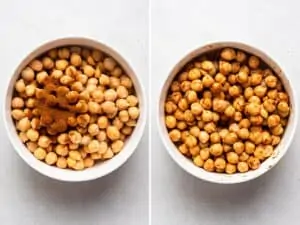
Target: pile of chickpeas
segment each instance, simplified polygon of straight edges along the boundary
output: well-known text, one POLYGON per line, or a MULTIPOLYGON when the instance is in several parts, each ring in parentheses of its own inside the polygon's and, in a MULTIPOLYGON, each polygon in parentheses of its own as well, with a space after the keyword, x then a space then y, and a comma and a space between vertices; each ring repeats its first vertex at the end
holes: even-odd
POLYGON ((232 174, 239 172, 244 173, 250 170, 257 170, 263 162, 273 154, 275 147, 279 144, 288 121, 290 110, 289 97, 285 91, 281 81, 268 66, 257 57, 246 53, 240 50, 231 48, 225 48, 200 57, 187 64, 171 83, 165 104, 165 123, 169 133, 169 137, 181 153, 192 160, 195 165, 207 171, 212 172, 232 174))
POLYGON ((114 59, 100 51, 78 46, 68 46, 54 49, 33 60, 21 71, 20 76, 15 84, 15 89, 11 104, 12 109, 11 114, 15 122, 19 137, 36 158, 50 165, 54 165, 63 169, 67 168, 77 170, 82 170, 93 166, 98 161, 106 160, 111 158, 122 150, 126 138, 131 135, 139 117, 139 102, 131 79, 114 59))

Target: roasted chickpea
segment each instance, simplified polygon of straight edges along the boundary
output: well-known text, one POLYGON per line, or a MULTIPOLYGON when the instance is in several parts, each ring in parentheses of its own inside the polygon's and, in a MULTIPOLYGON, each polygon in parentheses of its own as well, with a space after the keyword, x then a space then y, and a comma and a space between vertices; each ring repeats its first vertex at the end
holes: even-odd
POLYGON ((257 69, 259 67, 260 61, 258 57, 254 56, 250 56, 248 62, 249 67, 252 69, 257 69))
POLYGON ((219 64, 219 70, 222 74, 227 75, 232 72, 232 65, 229 63, 225 61, 220 61, 219 64))
POLYGON ((222 155, 223 151, 223 146, 219 143, 215 144, 212 144, 210 148, 210 154, 212 154, 214 156, 218 156, 222 155))
POLYGON ((187 102, 190 104, 197 101, 198 99, 197 94, 196 92, 192 90, 188 90, 185 95, 187 102))
POLYGON ((229 152, 226 154, 226 158, 229 163, 233 164, 237 164, 239 159, 239 157, 237 153, 233 152, 229 152))
POLYGON ((223 141, 225 144, 230 144, 228 145, 232 144, 231 145, 235 143, 238 139, 238 137, 236 133, 230 132, 228 133, 224 136, 223 141))
POLYGON ((236 61, 237 61, 241 63, 245 61, 247 57, 245 53, 241 51, 237 51, 236 56, 236 61))
POLYGON ((203 167, 206 171, 213 172, 215 170, 214 161, 211 159, 207 159, 204 163, 203 167))
POLYGON ((214 83, 214 79, 209 75, 205 75, 202 79, 202 83, 204 87, 208 88, 209 87, 214 83))

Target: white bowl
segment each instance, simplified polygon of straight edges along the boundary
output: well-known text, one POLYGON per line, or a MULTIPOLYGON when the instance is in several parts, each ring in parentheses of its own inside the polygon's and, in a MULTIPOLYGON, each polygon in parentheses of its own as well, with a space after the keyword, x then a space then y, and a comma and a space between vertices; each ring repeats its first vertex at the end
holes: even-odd
POLYGON ((128 160, 128 159, 133 153, 142 137, 146 122, 146 97, 144 89, 138 77, 130 66, 123 57, 118 54, 115 50, 103 44, 91 39, 73 37, 75 38, 70 38, 58 39, 47 43, 39 47, 28 55, 19 65, 10 79, 7 87, 4 106, 4 120, 6 129, 10 140, 14 148, 24 161, 34 169, 44 175, 58 180, 67 181, 72 181, 74 182, 92 180, 106 175, 117 169, 128 160), (137 124, 132 134, 126 142, 122 151, 111 159, 100 163, 95 164, 95 166, 81 171, 74 171, 66 169, 62 169, 52 166, 50 166, 36 159, 20 140, 17 134, 14 123, 11 117, 11 102, 14 86, 15 83, 22 69, 32 60, 43 53, 55 47, 67 46, 68 45, 73 45, 84 46, 100 50, 114 58, 132 79, 139 100, 140 114, 137 124))
POLYGON ((184 170, 197 178, 211 182, 227 184, 232 183, 239 183, 251 180, 258 177, 271 169, 284 156, 288 149, 295 133, 298 119, 298 107, 297 105, 295 89, 289 79, 275 62, 267 55, 261 51, 245 44, 234 42, 219 42, 203 46, 193 51, 180 60, 171 71, 165 82, 161 90, 161 94, 159 100, 158 124, 160 135, 167 151, 176 163, 184 170), (166 97, 170 84, 181 69, 190 61, 196 57, 204 54, 208 52, 223 48, 226 47, 231 47, 236 48, 257 56, 263 60, 268 65, 269 65, 280 78, 290 98, 291 110, 289 121, 282 139, 278 146, 276 148, 273 155, 261 164, 261 166, 256 170, 243 173, 237 173, 232 175, 208 172, 201 168, 195 166, 190 159, 187 158, 180 153, 170 139, 165 125, 164 116, 165 116, 164 109, 164 105, 166 97))

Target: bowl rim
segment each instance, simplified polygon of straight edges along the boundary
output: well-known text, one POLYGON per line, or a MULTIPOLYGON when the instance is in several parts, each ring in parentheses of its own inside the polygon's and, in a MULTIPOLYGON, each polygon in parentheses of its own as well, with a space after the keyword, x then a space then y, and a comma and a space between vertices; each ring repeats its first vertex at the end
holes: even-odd
POLYGON ((121 167, 132 155, 136 149, 143 136, 147 119, 147 102, 145 89, 139 77, 125 58, 118 53, 115 49, 97 40, 87 37, 64 37, 51 40, 40 44, 32 50, 26 53, 24 57, 19 61, 8 79, 5 91, 2 114, 6 131, 13 148, 22 159, 32 168, 39 173, 56 180, 71 182, 79 182, 93 180, 107 175, 121 167), (132 79, 139 101, 140 115, 137 124, 129 138, 127 139, 122 151, 110 159, 97 164, 93 167, 81 171, 77 171, 66 169, 61 169, 54 166, 50 166, 36 159, 33 155, 26 147, 19 138, 17 133, 10 113, 11 111, 9 93, 13 93, 13 87, 17 79, 22 68, 23 68, 33 59, 53 48, 68 46, 73 46, 71 45, 84 46, 100 50, 115 59, 121 67, 125 70, 127 75, 132 79))
POLYGON ((211 42, 203 45, 187 53, 173 66, 168 75, 163 82, 160 89, 160 94, 157 100, 157 117, 158 131, 165 149, 176 164, 189 174, 199 179, 213 183, 224 184, 229 184, 240 183, 252 180, 264 174, 274 167, 286 153, 290 146, 294 136, 298 122, 298 110, 296 89, 294 87, 290 79, 283 71, 279 65, 269 55, 257 48, 241 42, 231 41, 219 41, 217 42, 211 42), (169 138, 166 126, 164 120, 165 113, 164 112, 164 104, 169 86, 171 82, 183 66, 194 58, 211 51, 220 49, 225 47, 231 47, 237 49, 239 49, 257 56, 271 68, 273 69, 276 75, 280 77, 286 90, 289 95, 291 107, 291 112, 289 117, 289 121, 283 136, 279 144, 275 149, 274 154, 262 163, 259 169, 243 173, 237 173, 231 175, 205 171, 205 170, 196 166, 187 158, 181 154, 173 143, 169 138))

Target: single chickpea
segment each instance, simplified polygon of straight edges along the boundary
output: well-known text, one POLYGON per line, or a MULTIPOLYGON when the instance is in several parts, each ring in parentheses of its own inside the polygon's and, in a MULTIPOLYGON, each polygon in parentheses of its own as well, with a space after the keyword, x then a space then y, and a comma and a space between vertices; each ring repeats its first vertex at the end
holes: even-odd
POLYGON ((200 151, 200 147, 197 145, 189 149, 189 151, 192 156, 196 156, 199 155, 200 151))
POLYGON ((171 83, 171 87, 170 88, 172 92, 176 92, 180 91, 180 83, 178 81, 174 81, 171 83))
POLYGON ((59 59, 61 60, 56 60, 55 63, 56 70, 57 69, 62 71, 66 69, 69 64, 69 63, 68 61, 64 59, 59 59))
POLYGON ((30 121, 29 121, 28 117, 25 117, 21 119, 17 122, 16 126, 17 130, 22 131, 20 132, 25 132, 30 129, 31 125, 30 121))
POLYGON ((86 151, 88 152, 86 153, 93 153, 98 152, 101 148, 101 146, 103 150, 103 146, 104 144, 101 145, 100 143, 107 143, 105 142, 100 142, 97 140, 91 140, 87 147, 86 151))
POLYGON ((228 80, 229 84, 233 85, 236 84, 237 80, 237 76, 233 74, 232 74, 228 76, 228 80))
POLYGON ((249 156, 245 151, 243 152, 239 155, 239 161, 246 162, 249 158, 249 156))
POLYGON ((201 117, 202 115, 202 120, 205 122, 211 122, 213 119, 213 113, 212 112, 208 110, 205 110, 203 111, 201 117))
POLYGON ((237 164, 237 168, 240 173, 244 173, 248 171, 249 169, 249 167, 247 163, 245 162, 240 162, 237 164))
POLYGON ((24 143, 28 141, 29 140, 26 133, 24 132, 20 132, 19 135, 20 140, 24 143))
POLYGON ((236 76, 238 82, 242 84, 249 82, 248 81, 248 75, 245 71, 241 71, 237 74, 237 78, 236 76))
POLYGON ((229 130, 227 129, 221 129, 219 132, 219 136, 220 134, 221 139, 224 139, 225 137, 229 132, 229 130))
POLYGON ((58 157, 57 160, 56 165, 58 168, 63 169, 67 168, 67 160, 63 157, 58 157))
POLYGON ((187 100, 188 103, 190 104, 197 101, 198 99, 197 93, 195 91, 191 90, 190 90, 186 92, 185 96, 187 100))
POLYGON ((54 67, 54 63, 52 59, 49 57, 44 57, 42 60, 43 68, 47 69, 48 70, 52 69, 54 67))
POLYGON ((68 134, 64 133, 60 134, 57 138, 57 141, 58 143, 63 145, 68 144, 70 140, 68 134))
POLYGON ((105 86, 111 85, 110 84, 110 80, 109 76, 105 75, 106 74, 101 74, 101 76, 99 78, 99 84, 105 86))
POLYGON ((205 131, 200 131, 199 136, 198 137, 200 142, 203 143, 207 143, 208 142, 210 138, 209 134, 205 131))
POLYGON ((120 137, 120 131, 114 126, 108 126, 106 132, 107 132, 107 136, 109 139, 114 141, 115 140, 119 139, 120 137))
POLYGON ((241 51, 237 51, 236 56, 236 61, 237 61, 241 63, 245 61, 247 57, 245 53, 241 51))
POLYGON ((287 94, 283 92, 278 92, 278 98, 281 102, 282 101, 288 102, 289 100, 289 98, 287 94))
POLYGON ((82 137, 80 133, 74 130, 73 130, 71 131, 70 131, 68 135, 69 135, 69 140, 74 144, 80 144, 82 139, 82 137))
POLYGON ((210 123, 205 124, 204 129, 206 132, 210 134, 216 131, 216 124, 212 122, 208 122, 210 123))
POLYGON ((128 89, 132 88, 133 86, 133 84, 131 80, 128 76, 123 75, 120 77, 120 81, 121 85, 128 89))
POLYGON ((247 87, 244 91, 244 95, 246 99, 250 99, 254 94, 254 91, 252 87, 247 87))
POLYGON ((223 146, 219 143, 215 144, 212 144, 210 148, 210 153, 214 156, 218 156, 222 155, 223 151, 223 146))
POLYGON ((35 76, 34 70, 32 68, 28 67, 26 67, 21 73, 21 77, 22 77, 24 81, 30 82, 34 80, 35 76))
POLYGON ((24 111, 23 111, 19 109, 15 109, 11 111, 13 112, 11 113, 13 118, 18 121, 19 120, 20 120, 25 117, 25 115, 24 111))
POLYGON ((277 106, 278 111, 285 113, 289 113, 290 109, 290 108, 287 102, 283 101, 280 101, 277 106))
POLYGON ((241 155, 244 151, 244 149, 245 147, 243 142, 237 142, 233 144, 233 148, 235 152, 239 155, 241 155))
POLYGON ((69 157, 77 161, 81 160, 82 158, 82 157, 79 151, 70 151, 69 153, 69 157))
POLYGON ((46 136, 43 135, 39 137, 38 142, 38 146, 42 147, 40 148, 44 148, 46 149, 51 143, 52 142, 50 138, 46 136))
POLYGON ((235 109, 240 112, 244 110, 245 104, 245 99, 241 96, 236 98, 235 99, 233 102, 233 104, 232 104, 235 109))
POLYGON ((235 113, 235 108, 231 105, 227 106, 227 107, 224 112, 224 116, 225 115, 228 117, 233 117, 235 113))
POLYGON ((176 118, 174 116, 168 115, 167 117, 166 115, 165 121, 167 128, 171 129, 176 127, 176 118))
POLYGON ((12 108, 16 109, 20 109, 24 107, 25 104, 23 99, 19 97, 14 97, 12 100, 11 104, 12 108))
POLYGON ((52 152, 50 152, 46 155, 45 160, 45 161, 48 165, 52 165, 56 163, 57 161, 57 157, 56 153, 52 152))
POLYGON ((97 124, 90 124, 88 127, 88 133, 92 136, 96 136, 99 132, 99 128, 97 124))
POLYGON ((216 169, 223 170, 226 168, 226 163, 225 159, 224 159, 220 157, 218 158, 216 158, 215 162, 214 160, 214 165, 216 169))
POLYGON ((268 99, 263 102, 263 106, 266 110, 266 111, 270 112, 274 112, 276 109, 275 103, 273 99, 268 99))
POLYGON ((236 165, 228 163, 226 165, 225 172, 228 174, 232 174, 236 173, 237 167, 236 169, 236 165))
POLYGON ((250 77, 250 83, 252 86, 256 86, 261 84, 262 83, 262 79, 263 79, 262 75, 258 73, 253 73, 250 77))
POLYGON ((227 61, 231 61, 235 59, 236 57, 236 53, 234 49, 230 48, 224 48, 221 52, 220 54, 221 58, 227 61))
POLYGON ((113 71, 117 64, 115 60, 109 57, 105 58, 103 62, 104 66, 105 69, 109 71, 113 71))
POLYGON ((83 73, 88 77, 92 77, 94 75, 95 71, 95 70, 92 66, 88 65, 85 65, 83 68, 83 73))
POLYGON ((102 130, 101 129, 96 137, 98 141, 103 142, 101 141, 106 141, 107 140, 107 136, 105 131, 102 130))
POLYGON ((124 146, 124 142, 120 140, 118 140, 114 141, 111 145, 111 148, 114 154, 116 154, 120 152, 123 148, 124 146))
POLYGON ((30 152, 34 153, 34 152, 38 147, 37 143, 35 142, 28 142, 27 141, 26 146, 30 152))
POLYGON ((210 152, 208 148, 204 148, 206 149, 201 149, 199 154, 202 160, 207 160, 209 158, 210 154, 210 152))
POLYGON ((187 123, 191 123, 194 122, 195 118, 191 111, 190 110, 186 110, 184 113, 184 119, 187 123))
POLYGON ((260 166, 260 162, 258 158, 252 156, 251 155, 247 161, 249 167, 254 170, 258 169, 260 166))
POLYGON ((137 97, 133 95, 129 95, 126 99, 129 104, 129 106, 133 107, 138 105, 138 98, 137 97))
POLYGON ((246 105, 245 110, 246 113, 252 116, 256 116, 260 114, 261 106, 259 104, 255 103, 250 103, 246 105))
MULTIPOLYGON (((165 109, 166 113, 171 114, 175 112, 177 108, 176 104, 171 101, 167 101, 165 104, 165 109)), ((126 100, 122 99, 118 99, 116 103, 117 106, 119 110, 124 110, 128 108, 129 106, 128 102, 126 100)))
POLYGON ((219 143, 220 143, 221 139, 221 138, 218 132, 215 132, 211 134, 210 137, 210 142, 214 144, 219 143))
POLYGON ((113 151, 109 148, 108 149, 103 155, 103 159, 109 159, 113 157, 114 155, 113 151))
POLYGON ((97 123, 100 129, 104 129, 108 127, 109 123, 108 118, 104 116, 100 116, 98 119, 97 123))
POLYGON ((171 100, 176 104, 178 104, 178 103, 182 98, 183 97, 181 93, 179 92, 175 92, 171 94, 170 99, 171 100))
POLYGON ((186 122, 182 121, 180 121, 178 122, 176 127, 180 130, 184 130, 188 127, 187 126, 186 122))
POLYGON ((115 67, 111 73, 112 76, 116 77, 120 77, 121 76, 123 71, 122 70, 120 67, 115 67))
POLYGON ((20 93, 25 92, 26 88, 26 87, 25 83, 23 79, 19 79, 16 83, 15 86, 15 90, 20 93))
POLYGON ((127 98, 129 94, 127 88, 123 86, 118 86, 120 87, 117 87, 116 93, 118 97, 122 99, 126 99, 127 98))
MULTIPOLYGON (((41 61, 34 59, 36 60, 34 60, 29 63, 29 67, 33 70, 37 72, 38 72, 42 71, 43 67, 43 65, 41 61)), ((24 77, 22 78, 25 80, 26 80, 24 77)), ((31 82, 33 79, 32 77, 31 82)))
POLYGON ((257 131, 251 131, 249 135, 249 140, 253 142, 253 143, 257 145, 261 143, 262 141, 262 139, 261 132, 257 131))
POLYGON ((225 61, 220 61, 219 64, 219 70, 222 74, 227 75, 232 72, 232 65, 229 63, 225 61))
POLYGON ((226 81, 226 78, 223 74, 219 73, 215 76, 215 81, 219 84, 220 84, 224 85, 226 81))
POLYGON ((263 154, 265 158, 269 158, 273 153, 274 151, 274 149, 272 145, 265 145, 264 148, 263 154))
POLYGON ((263 121, 264 121, 263 117, 259 115, 260 116, 250 116, 250 120, 251 124, 256 126, 261 125, 262 125, 263 121))
POLYGON ((239 125, 237 123, 233 123, 229 125, 229 131, 231 132, 238 133, 238 132, 240 129, 239 125))
POLYGON ((215 170, 214 161, 211 159, 207 159, 204 163, 203 167, 206 171, 213 172, 215 170))
POLYGON ((213 94, 217 94, 221 92, 222 90, 222 84, 216 82, 214 83, 213 83, 211 87, 210 88, 210 89, 213 94))
POLYGON ((215 75, 216 71, 216 67, 212 61, 204 60, 205 61, 201 62, 201 67, 204 71, 209 73, 209 75, 215 75))
POLYGON ((199 79, 201 76, 201 74, 200 69, 196 68, 191 69, 188 73, 188 79, 192 81, 193 80, 199 79))
POLYGON ((228 132, 230 133, 227 133, 223 139, 223 143, 231 145, 235 143, 238 139, 238 138, 237 134, 233 132, 228 132))
POLYGON ((67 156, 69 152, 68 150, 68 146, 67 145, 59 144, 55 146, 55 150, 56 154, 60 155, 61 156, 67 156))
POLYGON ((199 92, 203 90, 203 85, 201 80, 197 79, 195 80, 194 80, 191 82, 190 87, 193 91, 199 92))
POLYGON ((60 48, 59 50, 58 48, 57 54, 60 59, 68 59, 70 56, 70 50, 67 48, 60 48))
POLYGON ((101 105, 103 112, 105 112, 107 114, 114 114, 117 110, 117 109, 114 102, 108 101, 106 101, 101 104, 101 105))
POLYGON ((188 149, 186 145, 187 144, 181 144, 178 148, 179 151, 183 154, 187 154, 188 153, 188 149))
POLYGON ((46 158, 47 152, 42 148, 39 147, 37 148, 36 149, 33 154, 34 154, 35 157, 40 160, 44 160, 46 158))
POLYGON ((130 118, 129 119, 129 114, 127 110, 121 110, 119 113, 120 122, 121 121, 125 123, 128 122, 130 118))
POLYGON ((39 132, 33 129, 29 129, 28 131, 27 129, 26 135, 30 141, 36 142, 39 138, 39 132))
POLYGON ((195 126, 194 126, 190 128, 190 134, 196 137, 199 137, 200 131, 199 127, 195 126))
POLYGON ((170 139, 174 142, 177 142, 181 140, 181 133, 178 129, 174 129, 170 131, 169 134, 170 139))
POLYGON ((276 76, 272 75, 270 75, 266 77, 265 78, 264 80, 266 85, 270 88, 275 88, 277 85, 278 80, 276 76))
POLYGON ((260 61, 258 57, 254 56, 250 56, 248 62, 249 67, 252 69, 257 69, 259 67, 260 63, 260 61))
POLYGON ((189 148, 195 147, 197 145, 197 141, 196 137, 195 137, 192 135, 188 135, 185 141, 186 146, 189 148))
POLYGON ((178 104, 178 108, 183 111, 187 110, 189 106, 187 100, 188 99, 183 98, 179 100, 178 104))
POLYGON ((128 126, 124 126, 121 130, 122 134, 127 135, 127 136, 131 134, 133 130, 133 128, 128 126))
POLYGON ((276 126, 271 128, 271 133, 274 135, 279 136, 283 134, 284 130, 281 124, 280 124, 276 126))
POLYGON ((204 163, 203 159, 198 155, 195 157, 194 156, 193 162, 196 166, 201 167, 203 167, 204 163))
POLYGON ((265 86, 261 85, 257 86, 254 88, 254 91, 255 95, 259 97, 259 98, 263 98, 266 94, 267 92, 267 88, 265 86))
POLYGON ((245 140, 247 140, 248 139, 250 134, 248 129, 246 128, 241 128, 237 133, 240 139, 245 140))
POLYGON ((273 114, 269 116, 267 120, 268 126, 268 127, 273 128, 271 127, 275 127, 280 124, 280 116, 277 115, 277 114, 273 114))
POLYGON ((226 154, 226 158, 229 163, 233 164, 237 164, 239 160, 239 157, 237 153, 235 152, 229 152, 226 154))
POLYGON ((182 92, 186 92, 191 89, 191 82, 189 81, 183 81, 180 85, 181 90, 182 92))
POLYGON ((232 146, 231 145, 223 144, 223 151, 226 153, 232 151, 232 146))
POLYGON ((213 78, 209 75, 205 75, 202 79, 202 82, 203 86, 207 88, 213 86, 211 85, 215 82, 213 78))

